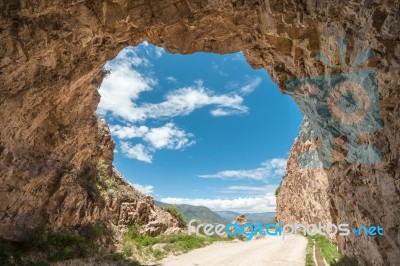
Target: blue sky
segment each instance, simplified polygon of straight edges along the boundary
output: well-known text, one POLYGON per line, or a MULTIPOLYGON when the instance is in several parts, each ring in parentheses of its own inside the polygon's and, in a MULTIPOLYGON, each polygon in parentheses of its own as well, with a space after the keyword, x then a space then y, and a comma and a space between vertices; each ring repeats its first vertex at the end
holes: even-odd
POLYGON ((298 131, 303 116, 289 96, 282 95, 264 70, 253 70, 247 63, 242 53, 223 55, 200 53, 188 55, 171 54, 148 43, 144 43, 135 47, 129 47, 120 52, 116 58, 106 64, 105 68, 112 71, 104 80, 99 90, 101 97, 97 113, 108 122, 116 147, 114 165, 133 186, 159 200, 169 203, 183 203, 207 206, 214 210, 230 210, 242 212, 275 211, 275 199, 274 192, 284 173, 288 154, 298 131))

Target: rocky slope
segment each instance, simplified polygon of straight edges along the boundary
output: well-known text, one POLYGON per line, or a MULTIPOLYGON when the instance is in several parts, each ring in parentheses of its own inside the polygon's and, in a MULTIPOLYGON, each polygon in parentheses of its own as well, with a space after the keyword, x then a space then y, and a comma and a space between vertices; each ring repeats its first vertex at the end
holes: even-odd
MULTIPOLYGON (((381 224, 385 229, 385 237, 361 238, 349 237, 339 240, 341 251, 349 255, 356 255, 362 263, 381 265, 399 265, 400 255, 400 180, 399 94, 400 47, 399 36, 400 12, 399 2, 395 0, 333 1, 309 0, 305 1, 283 0, 150 0, 74 0, 70 1, 52 0, 14 0, 0 2, 0 183, 0 237, 17 240, 40 224, 65 225, 101 220, 117 222, 123 201, 110 197, 100 203, 91 198, 90 188, 80 185, 77 178, 97 164, 101 158, 109 165, 112 159, 112 149, 107 146, 108 139, 102 136, 102 127, 94 116, 99 97, 96 89, 101 81, 103 65, 123 48, 146 40, 172 52, 187 53, 198 51, 226 53, 242 50, 250 64, 256 68, 265 68, 284 93, 286 81, 290 78, 350 71, 346 64, 330 67, 315 60, 316 53, 321 50, 335 63, 340 63, 336 40, 347 37, 349 54, 343 61, 353 61, 369 46, 376 55, 360 67, 369 67, 376 73, 383 128, 376 132, 365 134, 358 140, 374 144, 381 151, 381 162, 377 164, 351 164, 344 160, 336 160, 330 168, 324 170, 328 180, 327 194, 331 219, 336 223, 347 222, 355 226, 381 224)), ((303 179, 293 172, 293 176, 286 176, 284 187, 292 183, 293 192, 303 192, 302 198, 288 189, 283 194, 294 199, 291 208, 300 210, 304 202, 317 203, 317 196, 311 196, 291 181, 291 177, 303 179)), ((325 202, 320 203, 307 218, 300 218, 301 213, 290 218, 290 213, 283 214, 289 219, 311 219, 324 208, 325 202)), ((347 144, 340 139, 332 145, 334 150, 342 151, 347 144)), ((324 191, 315 187, 305 191, 324 191)), ((335 128, 328 119, 327 125, 335 128)))
POLYGON ((133 224, 141 225, 141 233, 155 236, 163 232, 170 232, 179 231, 182 226, 174 216, 155 205, 152 197, 143 195, 123 180, 122 176, 111 166, 112 158, 112 151, 114 147, 108 127, 105 122, 99 120, 97 130, 98 145, 103 152, 100 158, 96 161, 85 162, 79 170, 72 169, 59 173, 56 177, 50 176, 41 176, 36 179, 31 179, 27 186, 38 194, 20 196, 21 188, 16 188, 7 194, 3 193, 3 202, 7 207, 2 217, 1 238, 12 240, 25 240, 38 225, 49 224, 55 227, 63 227, 80 226, 92 224, 101 224, 114 227, 117 234, 127 226, 133 224), (30 206, 40 207, 43 217, 30 210, 30 206), (20 204, 21 200, 29 201, 30 205, 20 204), (6 216, 13 211, 17 212, 12 216, 6 216), (47 182, 51 184, 46 188, 47 182), (47 189, 44 194, 43 187, 47 189), (39 195, 43 198, 38 199, 39 195))

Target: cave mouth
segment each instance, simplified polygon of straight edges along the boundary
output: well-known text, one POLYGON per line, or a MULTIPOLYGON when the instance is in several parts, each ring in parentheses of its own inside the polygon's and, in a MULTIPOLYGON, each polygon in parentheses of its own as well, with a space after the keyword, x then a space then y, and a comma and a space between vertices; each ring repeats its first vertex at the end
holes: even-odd
MULTIPOLYGON (((349 165, 345 160, 336 161, 327 172, 329 176, 329 189, 326 196, 333 222, 339 223, 346 222, 358 225, 382 224, 388 234, 379 238, 364 238, 358 237, 338 238, 340 251, 346 254, 359 256, 361 264, 399 265, 399 160, 400 148, 398 134, 400 130, 399 115, 399 50, 398 1, 363 1, 339 4, 328 1, 260 1, 256 0, 234 1, 136 1, 116 1, 39 1, 3 1, 0 33, 1 83, 0 150, 2 188, 0 194, 0 237, 17 241, 30 229, 42 224, 70 226, 100 220, 117 220, 122 202, 116 202, 110 209, 87 202, 87 193, 76 181, 77 174, 82 167, 105 157, 111 161, 112 149, 108 149, 109 138, 103 136, 94 114, 98 101, 96 88, 100 82, 102 65, 124 47, 147 40, 171 51, 185 54, 200 51, 228 53, 240 50, 244 52, 249 63, 256 68, 266 68, 282 90, 286 88, 285 84, 290 78, 329 74, 335 70, 317 62, 314 57, 318 51, 332 51, 337 48, 337 39, 345 36, 365 47, 371 47, 376 56, 367 64, 376 74, 384 128, 365 137, 377 143, 376 147, 382 152, 382 164, 349 165)), ((300 219, 309 222, 313 219, 320 219, 320 213, 308 210, 322 199, 308 185, 300 186, 297 176, 291 175, 295 185, 286 187, 291 190, 287 202, 287 220, 300 219), (294 193, 292 188, 299 188, 299 193, 294 193), (319 197, 310 199, 309 194, 319 197)), ((341 142, 336 146, 345 147, 346 143, 341 142)))
POLYGON ((290 97, 282 94, 264 69, 255 70, 250 67, 242 52, 221 55, 201 52, 188 55, 172 54, 159 47, 144 42, 134 47, 130 46, 120 51, 116 57, 104 65, 103 72, 105 76, 99 88, 101 98, 96 112, 109 126, 113 140, 116 145, 114 153, 114 166, 125 178, 129 183, 144 194, 150 194, 158 201, 173 204, 188 204, 205 206, 217 211, 235 211, 240 213, 263 212, 275 212, 275 194, 285 172, 287 158, 302 120, 302 115, 290 97))

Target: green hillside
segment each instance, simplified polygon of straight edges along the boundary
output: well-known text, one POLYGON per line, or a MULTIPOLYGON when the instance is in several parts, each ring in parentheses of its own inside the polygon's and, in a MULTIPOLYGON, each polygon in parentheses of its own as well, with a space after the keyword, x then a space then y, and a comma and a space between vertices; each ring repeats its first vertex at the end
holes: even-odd
MULTIPOLYGON (((205 223, 220 223, 224 224, 228 222, 227 220, 223 218, 219 215, 208 208, 203 206, 196 206, 185 204, 177 204, 176 207, 182 212, 188 222, 192 219, 196 219, 198 222, 205 223)), ((164 202, 155 201, 155 205, 162 207, 167 207, 171 204, 162 203, 164 202)))

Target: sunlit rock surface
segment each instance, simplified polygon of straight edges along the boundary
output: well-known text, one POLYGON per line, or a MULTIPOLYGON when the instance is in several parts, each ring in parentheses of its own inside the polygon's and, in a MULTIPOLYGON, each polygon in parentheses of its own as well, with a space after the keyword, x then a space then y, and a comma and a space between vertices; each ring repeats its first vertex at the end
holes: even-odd
MULTIPOLYGON (((316 170, 321 188, 309 181, 290 164, 281 195, 285 195, 286 200, 278 199, 278 211, 285 219, 311 221, 330 219, 335 223, 349 223, 355 226, 379 224, 385 228, 385 237, 353 237, 339 238, 340 250, 346 254, 358 256, 360 262, 376 265, 400 265, 400 208, 399 121, 400 23, 399 2, 388 0, 341 1, 231 0, 156 1, 138 0, 74 0, 70 1, 48 0, 0 1, 0 183, 0 237, 16 240, 23 238, 33 228, 46 223, 56 226, 71 225, 98 221, 119 222, 123 203, 135 200, 116 196, 102 196, 100 202, 93 198, 90 189, 77 180, 86 169, 90 169, 101 159, 111 164, 113 147, 94 114, 99 98, 97 90, 102 78, 102 66, 126 46, 135 45, 146 40, 170 51, 186 54, 197 51, 228 53, 242 50, 253 68, 265 68, 284 93, 288 79, 351 71, 349 67, 341 65, 337 44, 339 39, 346 38, 348 42, 346 62, 352 61, 370 47, 375 55, 358 67, 372 69, 376 74, 383 129, 361 136, 359 141, 372 143, 381 152, 381 162, 377 164, 350 164, 345 160, 346 140, 338 138, 331 147, 339 153, 329 169, 316 170), (314 59, 318 51, 324 52, 338 67, 329 67, 314 59), (280 211, 283 206, 298 210, 291 213, 280 211), (305 182, 293 182, 297 177, 305 182), (310 214, 303 206, 310 206, 310 214), (321 196, 312 194, 319 191, 321 196)), ((291 160, 295 161, 296 152, 312 144, 296 143, 292 150, 291 160)))

